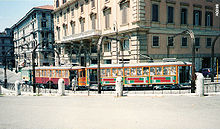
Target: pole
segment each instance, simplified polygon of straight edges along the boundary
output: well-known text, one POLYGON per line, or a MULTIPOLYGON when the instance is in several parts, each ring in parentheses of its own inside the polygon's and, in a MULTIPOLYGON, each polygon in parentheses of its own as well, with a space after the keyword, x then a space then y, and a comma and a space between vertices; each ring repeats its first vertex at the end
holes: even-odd
POLYGON ((187 30, 186 32, 190 35, 192 44, 192 73, 191 88, 191 93, 195 93, 195 38, 194 34, 192 30, 187 30))
POLYGON ((4 66, 4 80, 5 78, 4 82, 4 86, 6 89, 7 85, 7 67, 6 69, 7 65, 6 53, 4 56, 4 63, 5 61, 4 66))
POLYGON ((193 45, 191 46, 193 46, 192 49, 192 75, 191 88, 191 93, 195 93, 195 41, 193 37, 192 40, 193 45))
POLYGON ((218 58, 217 60, 217 83, 218 81, 218 58))
POLYGON ((32 73, 33 79, 33 92, 36 93, 36 86, 35 73, 35 55, 36 53, 34 48, 32 55, 32 69, 33 75, 32 73))
POLYGON ((100 77, 100 57, 101 53, 100 55, 101 50, 102 42, 105 37, 106 39, 106 36, 101 36, 98 41, 97 48, 97 52, 98 58, 97 56, 98 60, 97 62, 98 64, 97 74, 98 88, 98 94, 101 94, 101 84, 100 80, 101 82, 100 77))

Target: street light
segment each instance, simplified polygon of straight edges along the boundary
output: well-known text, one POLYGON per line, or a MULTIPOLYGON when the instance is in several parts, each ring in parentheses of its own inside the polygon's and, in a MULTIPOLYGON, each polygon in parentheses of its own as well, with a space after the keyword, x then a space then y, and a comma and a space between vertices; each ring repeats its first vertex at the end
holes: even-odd
POLYGON ((22 47, 26 45, 28 47, 29 47, 28 44, 24 44, 11 48, 4 53, 4 86, 6 89, 7 85, 7 54, 12 50, 15 48, 22 47))
MULTIPOLYGON (((36 50, 38 47, 38 46, 42 44, 44 42, 40 42, 42 43, 38 43, 33 49, 32 54, 32 66, 33 76, 32 74, 33 78, 33 92, 36 93, 36 84, 35 71, 35 64, 36 50)), ((58 51, 54 50, 52 51, 55 51, 57 53, 58 57, 59 61, 58 59, 59 63, 58 61, 60 67, 60 57, 58 51)))
POLYGON ((186 30, 185 30, 182 32, 174 35, 173 38, 177 36, 182 34, 186 34, 186 33, 190 35, 192 44, 192 73, 191 88, 191 93, 195 93, 195 39, 194 32, 192 30, 188 29, 186 30))

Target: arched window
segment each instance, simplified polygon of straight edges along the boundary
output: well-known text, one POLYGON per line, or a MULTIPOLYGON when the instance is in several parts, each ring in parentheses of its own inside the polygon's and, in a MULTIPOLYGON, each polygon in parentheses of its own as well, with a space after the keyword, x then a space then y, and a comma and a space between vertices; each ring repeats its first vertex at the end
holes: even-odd
POLYGON ((59 0, 56 0, 56 7, 59 7, 59 0))

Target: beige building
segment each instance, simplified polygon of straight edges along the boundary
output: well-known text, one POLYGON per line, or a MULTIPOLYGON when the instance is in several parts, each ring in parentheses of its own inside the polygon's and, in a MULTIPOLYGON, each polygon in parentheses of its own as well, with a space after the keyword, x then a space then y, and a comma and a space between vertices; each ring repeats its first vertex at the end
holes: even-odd
MULTIPOLYGON (((174 38, 174 41, 168 45, 168 39, 175 34, 180 33, 187 29, 192 29, 195 34, 196 54, 196 68, 197 70, 203 67, 210 67, 211 43, 216 36, 220 34, 220 16, 216 16, 216 4, 220 2, 216 0, 54 0, 54 23, 55 41, 61 57, 61 64, 79 63, 86 66, 97 62, 97 41, 99 37, 103 35, 113 38, 118 38, 125 37, 125 39, 122 43, 123 48, 124 62, 129 63, 137 63, 146 62, 150 58, 157 60, 169 57, 185 60, 191 60, 192 54, 192 43, 189 35, 180 35, 174 38)), ((102 63, 107 63, 116 64, 122 62, 122 53, 121 45, 115 40, 105 40, 102 46, 102 63)), ((220 39, 217 39, 215 47, 216 57, 220 57, 220 39)))

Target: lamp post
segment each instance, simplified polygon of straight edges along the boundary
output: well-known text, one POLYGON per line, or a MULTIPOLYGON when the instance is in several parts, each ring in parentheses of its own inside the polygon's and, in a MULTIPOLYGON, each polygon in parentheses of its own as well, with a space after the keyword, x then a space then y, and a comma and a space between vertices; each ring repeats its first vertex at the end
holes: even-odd
POLYGON ((108 37, 104 36, 101 36, 98 41, 97 47, 98 61, 97 60, 98 66, 97 73, 98 87, 98 93, 101 94, 101 83, 100 80, 101 82, 100 77, 100 57, 101 53, 100 55, 101 49, 101 47, 104 39, 108 37))
POLYGON ((15 48, 22 47, 26 45, 28 48, 28 44, 25 44, 11 48, 5 52, 4 57, 4 86, 6 89, 7 85, 7 54, 12 50, 15 48))
POLYGON ((192 30, 188 29, 186 30, 185 30, 182 32, 174 35, 173 38, 177 36, 182 34, 186 34, 186 33, 190 35, 191 39, 192 47, 192 73, 191 88, 191 93, 195 93, 195 39, 194 32, 192 30))

